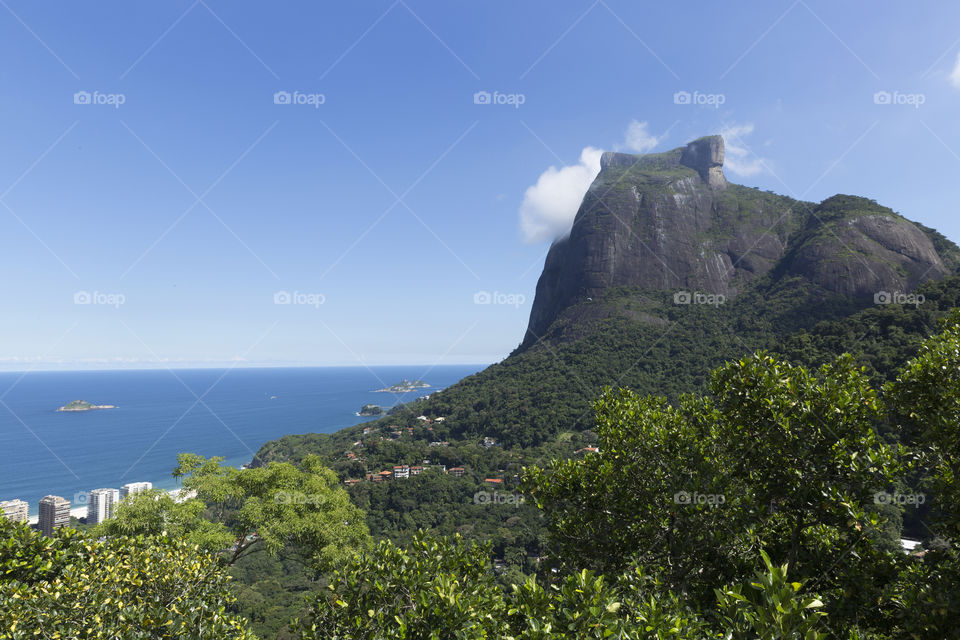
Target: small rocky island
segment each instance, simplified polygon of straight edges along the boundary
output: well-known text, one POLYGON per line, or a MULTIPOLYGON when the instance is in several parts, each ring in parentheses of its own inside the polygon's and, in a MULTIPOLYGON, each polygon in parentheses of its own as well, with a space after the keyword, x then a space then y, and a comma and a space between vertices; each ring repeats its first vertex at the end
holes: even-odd
POLYGON ((95 405, 82 400, 75 400, 55 410, 58 412, 77 412, 84 411, 116 408, 116 405, 95 405))
POLYGON ((386 388, 376 390, 376 392, 404 393, 416 390, 416 389, 429 388, 430 385, 420 380, 414 380, 412 381, 404 379, 399 382, 386 388))
POLYGON ((383 409, 381 406, 373 404, 365 404, 361 409, 358 414, 360 416, 379 416, 383 414, 383 409))

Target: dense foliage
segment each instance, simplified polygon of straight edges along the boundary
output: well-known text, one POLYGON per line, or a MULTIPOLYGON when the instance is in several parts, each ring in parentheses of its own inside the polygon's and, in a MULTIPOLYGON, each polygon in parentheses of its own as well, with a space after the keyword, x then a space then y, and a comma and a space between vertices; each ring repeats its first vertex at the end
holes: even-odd
POLYGON ((546 583, 533 577, 504 592, 496 587, 489 562, 489 547, 465 543, 461 539, 433 538, 418 534, 406 549, 384 541, 372 552, 361 555, 333 577, 327 593, 316 599, 307 617, 295 624, 302 640, 374 640, 387 637, 403 640, 480 639, 547 640, 619 638, 629 640, 669 638, 687 640, 754 637, 805 640, 819 640, 827 637, 815 630, 823 615, 816 597, 798 593, 800 584, 787 581, 787 567, 776 567, 763 555, 766 567, 753 582, 717 589, 717 604, 703 615, 691 610, 674 596, 655 593, 652 581, 636 570, 611 581, 586 569, 546 583))
MULTIPOLYGON (((877 305, 857 311, 847 303, 810 304, 802 283, 779 282, 717 307, 675 305, 665 293, 620 288, 574 309, 538 344, 429 398, 391 411, 388 417, 334 434, 290 436, 264 446, 251 470, 239 471, 191 454, 180 455, 175 473, 193 497, 178 503, 161 491, 124 500, 115 518, 93 529, 104 541, 64 531, 47 540, 21 528, 4 533, 0 609, 8 626, 17 614, 17 632, 54 623, 22 602, 82 603, 108 621, 118 597, 126 622, 129 597, 154 620, 208 619, 226 637, 243 637, 236 612, 263 638, 292 637, 286 623, 300 616, 299 635, 317 637, 711 638, 949 638, 960 611, 960 557, 951 544, 960 531, 960 315, 930 340, 950 308, 960 306, 960 277, 923 285, 921 306, 877 305), (163 562, 194 611, 137 593, 140 567, 144 589, 158 579, 157 599, 169 583, 150 567, 163 562), (420 475, 374 483, 366 476, 401 464, 422 466, 420 475), (925 540, 922 558, 900 551, 901 518, 905 530, 925 540), (101 555, 120 571, 68 559, 101 555), (211 582, 190 582, 208 569, 211 582), (236 578, 227 593, 226 571, 236 578)), ((63 614, 63 629, 88 623, 75 604, 63 614)))
POLYGON ((711 583, 742 581, 756 555, 763 551, 789 564, 790 571, 822 597, 832 637, 843 637, 855 629, 868 630, 876 637, 949 637, 959 592, 957 552, 946 543, 931 546, 923 560, 906 556, 899 550, 899 513, 889 507, 925 503, 927 494, 903 484, 909 465, 927 462, 933 474, 930 497, 937 510, 928 524, 931 533, 952 538, 960 521, 956 449, 960 434, 960 313, 955 313, 942 333, 926 341, 901 374, 878 394, 848 354, 814 372, 758 354, 715 371, 710 396, 684 398, 674 407, 663 399, 609 391, 597 403, 599 452, 581 460, 561 461, 527 471, 524 482, 547 516, 554 550, 566 567, 588 566, 609 574, 636 564, 657 575, 666 591, 681 593, 689 604, 702 609, 712 598, 711 583), (904 427, 916 434, 911 449, 885 443, 879 432, 884 425, 895 433, 904 427))
POLYGON ((229 576, 216 558, 188 542, 164 535, 149 538, 118 536, 100 540, 67 528, 57 530, 52 537, 46 537, 22 525, 11 523, 0 517, 0 635, 11 640, 43 638, 99 639, 180 638, 219 640, 252 638, 243 619, 225 609, 234 599, 228 587, 229 576))
MULTIPOLYGON (((951 308, 960 306, 960 276, 920 286, 921 305, 878 304, 860 308, 847 300, 811 301, 803 282, 779 281, 776 288, 762 282, 742 296, 718 306, 676 305, 666 293, 623 288, 609 290, 605 297, 574 307, 542 342, 423 400, 395 409, 386 418, 330 434, 293 435, 268 443, 259 451, 255 462, 296 461, 315 453, 343 479, 362 479, 347 491, 367 513, 367 523, 374 538, 408 544, 413 531, 421 528, 437 535, 461 534, 469 540, 493 540, 495 558, 505 566, 499 580, 515 582, 554 565, 546 549, 544 521, 530 501, 520 507, 473 503, 474 493, 489 490, 485 478, 502 478, 504 492, 516 493, 519 468, 585 456, 584 448, 597 444, 593 403, 606 386, 631 389, 639 396, 661 396, 678 407, 683 393, 710 394, 712 370, 766 348, 773 358, 814 370, 846 352, 874 390, 893 379, 951 308), (422 464, 425 459, 435 465, 466 468, 464 478, 427 474, 399 482, 369 483, 363 477, 398 464, 422 464), (480 446, 486 436, 498 441, 494 448, 480 446), (446 418, 427 424, 416 417, 446 418)), ((904 510, 894 505, 877 505, 880 546, 888 547, 901 526, 910 536, 929 539, 929 503, 904 510)), ((891 417, 877 425, 883 444, 911 444, 917 428, 901 428, 903 422, 891 417)), ((923 464, 907 469, 896 490, 922 489, 927 473, 923 464)))
POLYGON ((222 459, 214 458, 208 460, 196 454, 180 454, 173 475, 183 480, 183 490, 193 497, 178 503, 165 492, 148 492, 123 501, 118 507, 116 517, 105 521, 96 531, 104 535, 156 535, 167 530, 210 551, 228 550, 227 562, 231 564, 261 546, 274 556, 289 545, 308 551, 314 563, 321 567, 328 566, 370 542, 363 513, 353 504, 334 473, 322 466, 316 456, 306 456, 300 468, 288 463, 273 463, 261 468, 242 470, 221 465, 222 459))

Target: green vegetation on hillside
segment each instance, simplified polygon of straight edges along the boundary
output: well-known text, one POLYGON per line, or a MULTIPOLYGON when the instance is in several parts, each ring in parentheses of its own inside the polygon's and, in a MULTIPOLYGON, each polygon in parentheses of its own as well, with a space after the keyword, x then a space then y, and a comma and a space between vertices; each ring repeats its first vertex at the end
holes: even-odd
POLYGON ((184 506, 139 497, 118 509, 118 529, 99 540, 66 528, 45 539, 21 525, 0 522, 0 623, 15 637, 181 637, 248 638, 250 631, 237 612, 268 637, 331 638, 504 638, 548 640, 575 638, 877 640, 951 637, 960 608, 960 552, 950 544, 960 530, 960 310, 879 386, 871 384, 871 372, 849 353, 810 369, 761 352, 725 364, 710 374, 708 390, 672 399, 609 389, 593 404, 594 432, 565 431, 537 450, 544 463, 529 464, 530 448, 506 448, 489 436, 474 442, 417 441, 444 427, 447 420, 419 420, 423 434, 394 427, 395 440, 367 433, 375 457, 434 450, 428 466, 409 478, 354 483, 350 491, 369 506, 368 523, 393 511, 402 521, 377 524, 400 532, 401 543, 387 539, 370 548, 352 524, 359 512, 317 457, 305 457, 302 469, 276 462, 250 471, 226 470, 217 461, 181 454, 176 474, 199 496, 184 506), (468 535, 441 536, 409 530, 417 522, 402 520, 427 499, 463 504, 478 481, 487 491, 472 503, 484 511, 455 513, 451 522, 438 508, 426 515, 440 528, 474 516, 482 526, 511 512, 490 541, 480 545, 468 535), (898 545, 903 511, 929 503, 923 552, 907 555, 898 545), (434 459, 503 467, 500 478, 444 474, 434 459), (519 565, 503 562, 511 547, 497 544, 540 521, 537 537, 513 537, 519 565), (508 470, 524 456, 519 488, 508 470), (220 549, 223 530, 237 536, 232 547, 220 549), (539 545, 539 557, 524 556, 524 546, 539 545), (503 494, 528 496, 528 502, 500 500, 503 494), (237 581, 228 587, 225 572, 230 564, 237 581), (563 454, 587 438, 596 444, 563 454), (240 553, 255 546, 277 554, 240 553))

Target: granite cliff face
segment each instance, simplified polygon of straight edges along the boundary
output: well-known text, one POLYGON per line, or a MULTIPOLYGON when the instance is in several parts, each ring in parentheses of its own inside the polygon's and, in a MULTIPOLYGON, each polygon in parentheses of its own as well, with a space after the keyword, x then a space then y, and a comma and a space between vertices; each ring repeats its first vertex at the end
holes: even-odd
POLYGON ((940 278, 958 269, 960 249, 934 232, 918 226, 889 209, 862 197, 838 195, 816 204, 729 183, 723 175, 724 144, 721 136, 708 136, 666 153, 638 155, 607 152, 602 155, 601 171, 585 195, 568 237, 555 241, 546 258, 521 351, 538 341, 567 309, 591 301, 614 286, 721 294, 731 301, 750 287, 774 287, 803 282, 807 296, 815 300, 841 296, 861 305, 870 304, 878 291, 909 292, 924 280, 940 278))

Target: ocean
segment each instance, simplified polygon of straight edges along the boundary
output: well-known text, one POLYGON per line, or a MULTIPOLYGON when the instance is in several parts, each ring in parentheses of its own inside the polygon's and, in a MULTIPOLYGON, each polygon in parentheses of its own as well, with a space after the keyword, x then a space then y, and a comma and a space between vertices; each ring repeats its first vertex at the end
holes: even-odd
POLYGON ((48 494, 63 496, 76 508, 82 505, 87 491, 100 487, 117 488, 128 482, 149 481, 159 488, 170 489, 178 486, 171 475, 180 451, 223 457, 226 464, 238 466, 248 462, 263 443, 291 433, 327 433, 372 419, 356 416, 362 405, 370 403, 388 407, 434 392, 483 369, 485 365, 452 365, 435 367, 411 366, 209 369, 0 373, 0 500, 20 498, 29 502, 31 516, 38 514, 38 500, 48 494), (404 379, 424 379, 431 387, 403 394, 373 392, 404 379), (72 400, 117 406, 113 409, 71 413, 55 411, 72 400))

